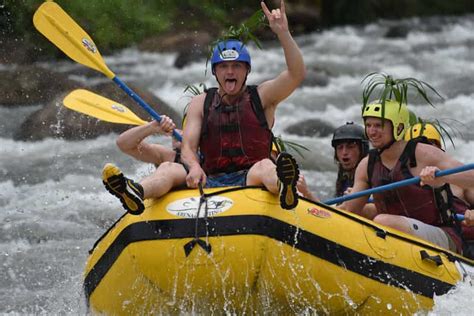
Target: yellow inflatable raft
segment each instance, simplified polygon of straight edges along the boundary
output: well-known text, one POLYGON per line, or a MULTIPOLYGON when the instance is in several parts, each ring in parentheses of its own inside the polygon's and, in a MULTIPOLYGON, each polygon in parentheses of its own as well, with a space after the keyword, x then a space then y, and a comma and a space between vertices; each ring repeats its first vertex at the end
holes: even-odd
POLYGON ((302 199, 296 209, 290 211, 280 208, 278 198, 262 188, 240 188, 208 189, 202 198, 197 190, 185 190, 172 192, 160 199, 147 201, 147 208, 141 216, 124 215, 95 244, 86 266, 84 288, 89 307, 94 312, 117 315, 198 313, 273 314, 408 314, 431 309, 434 295, 443 295, 453 288, 457 282, 474 273, 474 262, 456 254, 419 239, 379 225, 353 214, 324 205, 302 199))

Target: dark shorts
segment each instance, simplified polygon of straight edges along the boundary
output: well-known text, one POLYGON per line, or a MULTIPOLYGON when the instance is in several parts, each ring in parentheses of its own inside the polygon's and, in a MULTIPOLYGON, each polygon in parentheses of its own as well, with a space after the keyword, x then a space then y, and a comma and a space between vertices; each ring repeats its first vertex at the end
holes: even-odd
POLYGON ((241 170, 236 172, 213 175, 208 176, 205 187, 210 188, 228 186, 246 186, 246 178, 248 170, 241 170))

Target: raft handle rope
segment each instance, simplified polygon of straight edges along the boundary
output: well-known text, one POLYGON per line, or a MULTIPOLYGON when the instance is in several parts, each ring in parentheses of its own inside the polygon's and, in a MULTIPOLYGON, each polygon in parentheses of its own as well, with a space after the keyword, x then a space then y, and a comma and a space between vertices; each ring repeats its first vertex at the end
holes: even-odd
POLYGON ((194 239, 184 245, 184 250, 187 258, 191 252, 197 244, 208 254, 210 254, 212 250, 211 244, 207 242, 208 238, 208 203, 206 195, 202 187, 202 183, 199 181, 198 188, 199 186, 200 197, 199 204, 196 216, 195 223, 195 234, 194 239), (201 208, 204 203, 204 220, 206 227, 206 241, 199 238, 198 230, 199 226, 199 219, 201 208))

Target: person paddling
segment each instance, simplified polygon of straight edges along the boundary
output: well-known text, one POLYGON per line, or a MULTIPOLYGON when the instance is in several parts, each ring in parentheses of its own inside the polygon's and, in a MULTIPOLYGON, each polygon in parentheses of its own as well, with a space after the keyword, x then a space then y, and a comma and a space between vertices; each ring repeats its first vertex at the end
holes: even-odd
POLYGON ((172 146, 170 147, 159 144, 147 142, 146 140, 149 136, 163 134, 170 134, 174 128, 181 136, 182 131, 175 128, 175 125, 170 118, 166 116, 162 116, 162 120, 159 124, 156 120, 148 123, 149 124, 134 127, 120 134, 116 142, 119 149, 123 152, 141 161, 151 163, 157 166, 164 162, 180 162, 181 142, 172 137, 172 146))
MULTIPOLYGON (((435 176, 434 175, 438 168, 430 166, 427 166, 420 171, 420 178, 423 184, 432 186, 436 192, 437 204, 441 216, 446 219, 446 222, 450 222, 462 239, 463 245, 463 255, 474 258, 474 227, 468 227, 470 222, 469 208, 474 205, 474 188, 470 188, 464 189, 456 185, 444 183, 440 186, 436 186, 434 183, 435 176), (454 215, 461 214, 466 218, 466 212, 468 219, 463 222, 459 221, 454 215)), ((444 151, 441 134, 439 130, 434 124, 424 122, 413 125, 405 134, 405 140, 423 142, 435 146, 444 151)))
POLYGON ((187 112, 187 122, 183 132, 182 157, 183 165, 172 162, 162 163, 152 175, 137 183, 125 177, 118 167, 111 164, 105 166, 103 172, 103 181, 107 189, 120 198, 126 210, 133 214, 140 214, 144 208, 143 199, 160 197, 176 186, 184 184, 193 189, 201 185, 207 187, 243 185, 264 185, 271 193, 280 194, 281 207, 289 209, 295 207, 298 201, 296 187, 299 176, 299 169, 293 157, 285 152, 278 156, 276 166, 270 158, 272 138, 271 128, 274 124, 276 107, 298 87, 305 75, 305 68, 301 52, 289 31, 284 2, 282 0, 280 9, 269 10, 263 1, 261 6, 272 30, 277 36, 282 46, 287 64, 287 68, 273 79, 266 81, 255 87, 246 85, 247 77, 251 70, 251 58, 245 44, 236 39, 231 39, 219 42, 214 48, 211 60, 212 71, 218 84, 218 88, 210 89, 192 99, 187 112), (197 156, 198 149, 202 157, 197 156))
MULTIPOLYGON (((427 166, 434 166, 442 170, 463 165, 446 153, 433 146, 417 142, 407 142, 402 138, 409 127, 409 112, 406 104, 391 100, 367 104, 363 107, 362 116, 364 120, 366 134, 374 149, 361 162, 356 170, 353 193, 420 175, 422 169, 427 166)), ((418 184, 414 184, 375 194, 374 199, 378 214, 374 218, 375 222, 415 235, 450 250, 460 252, 462 248, 462 242, 452 225, 441 218, 440 213, 436 206, 436 197, 434 189, 427 190, 418 184)), ((440 181, 457 185, 461 187, 474 187, 474 170, 442 177, 440 181)), ((359 214, 367 201, 367 196, 352 200, 344 202, 340 207, 359 214)))

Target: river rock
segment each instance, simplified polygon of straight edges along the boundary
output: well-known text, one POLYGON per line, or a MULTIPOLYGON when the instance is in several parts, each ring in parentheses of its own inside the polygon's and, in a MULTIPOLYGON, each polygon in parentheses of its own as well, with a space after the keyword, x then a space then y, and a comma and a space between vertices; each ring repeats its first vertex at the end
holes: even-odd
MULTIPOLYGON (((101 135, 111 133, 120 133, 131 127, 129 125, 104 122, 80 113, 67 109, 62 105, 62 101, 68 93, 60 93, 54 99, 49 102, 41 109, 31 114, 23 123, 14 136, 15 140, 31 141, 35 141, 43 139, 47 137, 62 138, 69 140, 77 140, 94 138, 101 135)), ((138 116, 145 120, 151 120, 150 116, 126 94, 112 83, 105 83, 88 89, 96 93, 122 104, 126 106, 138 116)), ((130 84, 129 86, 160 114, 164 114, 170 116, 179 126, 181 122, 181 115, 167 104, 152 93, 134 85, 130 84)))
POLYGON ((397 25, 393 25, 389 27, 384 37, 387 38, 397 38, 399 39, 406 38, 411 30, 409 26, 405 24, 399 24, 397 25))
POLYGON ((324 137, 333 134, 334 128, 333 126, 325 122, 318 119, 309 119, 287 127, 285 131, 288 133, 300 136, 306 136, 313 137, 311 136, 324 137))
POLYGON ((326 71, 320 69, 310 68, 306 70, 306 75, 301 85, 304 86, 315 86, 324 87, 328 85, 329 83, 329 76, 326 71))
POLYGON ((77 86, 77 82, 69 79, 65 74, 59 73, 40 67, 32 65, 23 65, 0 71, 0 105, 5 106, 30 105, 35 104, 40 104, 51 101, 58 93, 70 90, 77 86))

